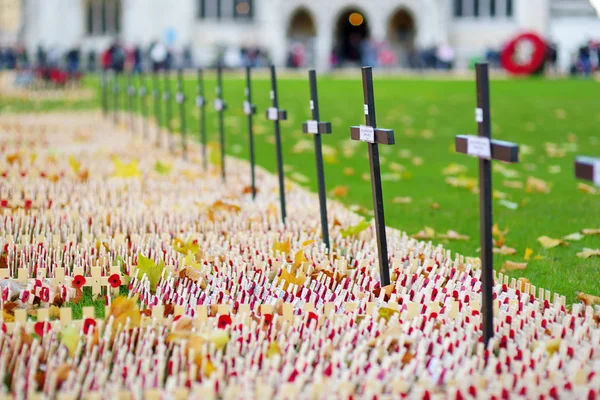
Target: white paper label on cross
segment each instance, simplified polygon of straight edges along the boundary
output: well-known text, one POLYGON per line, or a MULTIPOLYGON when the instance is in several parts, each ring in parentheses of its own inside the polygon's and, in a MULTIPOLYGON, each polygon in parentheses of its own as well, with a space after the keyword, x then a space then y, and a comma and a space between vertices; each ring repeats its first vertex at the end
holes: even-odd
POLYGON ((489 138, 477 136, 467 136, 467 154, 481 158, 487 159, 491 159, 491 143, 489 138))
POLYGON ((483 121, 483 109, 479 108, 476 108, 475 111, 475 119, 477 123, 482 123, 483 121))
POLYGON ((367 104, 364 104, 364 114, 367 115, 369 114, 369 109, 367 104))
POLYGON ((179 104, 183 103, 184 99, 184 97, 183 93, 177 93, 176 98, 177 103, 179 104))
POLYGON ((600 186, 600 160, 595 160, 593 166, 593 180, 594 184, 600 186))
POLYGON ((198 107, 202 107, 204 104, 204 100, 202 96, 197 96, 196 99, 196 106, 198 107))
POLYGON ((270 99, 273 100, 274 100, 275 96, 274 92, 272 89, 270 92, 270 99))
POLYGON ((313 110, 314 110, 314 101, 312 100, 310 100, 310 109, 313 110))
POLYGON ((278 109, 273 107, 272 107, 268 109, 268 116, 269 120, 273 120, 274 121, 278 120, 278 109))
POLYGON ((362 141, 372 143, 376 142, 375 141, 375 134, 374 129, 373 127, 361 125, 360 128, 360 135, 359 140, 362 141))
POLYGON ((214 107, 216 111, 221 111, 223 108, 223 103, 221 99, 216 99, 214 102, 214 107))
POLYGON ((250 115, 252 111, 252 109, 251 104, 247 101, 246 100, 243 104, 244 113, 248 115, 250 115))
POLYGON ((308 133, 317 134, 318 134, 318 122, 314 120, 311 120, 307 121, 307 127, 308 133))

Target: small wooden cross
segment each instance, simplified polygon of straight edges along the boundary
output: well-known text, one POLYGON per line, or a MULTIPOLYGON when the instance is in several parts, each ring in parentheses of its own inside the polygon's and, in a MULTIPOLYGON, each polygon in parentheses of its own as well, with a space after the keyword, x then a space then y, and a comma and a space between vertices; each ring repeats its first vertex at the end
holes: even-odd
POLYGON ((322 232, 323 241, 329 251, 330 244, 328 228, 327 211, 326 195, 321 138, 321 134, 330 134, 332 130, 330 122, 321 122, 320 118, 317 87, 316 72, 313 68, 309 72, 310 96, 310 107, 313 119, 303 123, 302 128, 304 133, 310 134, 314 135, 315 152, 320 208, 322 232))
POLYGON ((139 86, 138 91, 139 98, 142 118, 142 130, 144 139, 148 139, 147 114, 148 114, 146 98, 147 96, 147 91, 145 78, 143 72, 138 74, 139 81, 138 86, 139 86))
POLYGON ((135 97, 136 91, 133 82, 133 76, 132 72, 128 72, 128 85, 127 90, 129 115, 130 119, 130 131, 135 134, 134 115, 134 107, 135 97))
POLYGON ((392 145, 395 143, 393 130, 387 129, 381 129, 376 127, 376 118, 373 86, 372 67, 362 67, 363 94, 364 98, 364 110, 366 125, 356 126, 351 127, 351 139, 368 143, 374 211, 377 240, 381 287, 390 284, 388 253, 387 248, 387 241, 385 228, 384 209, 381 178, 381 172, 378 147, 379 144, 392 145))
POLYGON ((159 87, 158 73, 154 70, 152 77, 153 88, 152 95, 153 95, 154 111, 157 127, 156 146, 160 146, 161 142, 161 124, 162 126, 161 118, 162 114, 161 109, 160 86, 159 87))
POLYGON ((196 105, 199 109, 200 113, 199 124, 200 134, 200 138, 202 145, 202 153, 203 167, 206 172, 208 160, 207 157, 207 148, 206 125, 205 105, 206 103, 204 97, 203 71, 200 67, 197 72, 197 76, 198 84, 197 88, 196 105))
POLYGON ((584 180, 591 181, 595 186, 600 186, 600 158, 594 158, 582 156, 578 156, 575 161, 575 174, 577 178, 584 180))
POLYGON ((243 104, 243 112, 247 115, 248 119, 249 150, 249 154, 251 169, 251 184, 252 196, 254 200, 256 196, 255 171, 254 142, 253 135, 253 117, 256 113, 256 106, 252 103, 251 80, 251 67, 247 65, 246 70, 246 77, 245 100, 243 104))
POLYGON ((169 150, 173 151, 174 149, 173 133, 172 124, 172 107, 171 94, 170 77, 170 73, 169 69, 165 69, 164 74, 164 87, 163 98, 166 104, 165 107, 165 123, 167 128, 168 138, 168 142, 169 150))
POLYGON ((183 76, 183 70, 180 68, 177 75, 177 86, 176 101, 179 106, 180 122, 180 126, 182 146, 183 153, 184 159, 187 159, 187 137, 186 139, 187 132, 185 116, 185 104, 186 100, 184 87, 183 76))
POLYGON ((519 148, 517 144, 491 139, 491 126, 488 63, 477 63, 476 68, 477 94, 477 107, 475 111, 475 118, 478 125, 478 136, 464 135, 456 136, 455 144, 457 152, 479 157, 480 220, 481 259, 482 269, 481 279, 482 289, 482 312, 483 338, 485 346, 494 335, 493 320, 493 288, 494 284, 493 275, 492 200, 491 160, 498 160, 510 163, 519 162, 519 148))
POLYGON ((225 154, 225 148, 224 125, 224 112, 227 108, 227 104, 222 97, 223 88, 222 81, 222 67, 220 63, 217 68, 217 80, 216 95, 217 97, 214 102, 214 109, 218 112, 219 116, 219 136, 220 140, 221 160, 221 165, 222 179, 224 183, 226 179, 225 154))
POLYGON ((286 210, 285 187, 283 165, 283 158, 281 146, 280 121, 287 119, 287 113, 284 109, 279 109, 277 88, 276 71, 275 66, 271 64, 271 87, 270 96, 273 106, 267 109, 266 114, 267 119, 274 122, 277 158, 280 197, 281 213, 282 220, 285 225, 286 219, 286 210))

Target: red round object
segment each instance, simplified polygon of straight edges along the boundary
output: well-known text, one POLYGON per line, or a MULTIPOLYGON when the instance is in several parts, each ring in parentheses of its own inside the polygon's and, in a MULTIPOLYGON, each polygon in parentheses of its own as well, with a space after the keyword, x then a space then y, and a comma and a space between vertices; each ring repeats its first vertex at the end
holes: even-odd
POLYGON ((535 73, 542 68, 546 58, 547 46, 544 40, 538 35, 536 33, 528 32, 519 35, 507 43, 502 52, 501 59, 502 66, 510 73, 516 75, 530 75, 535 73), (515 59, 515 55, 518 45, 524 41, 528 41, 532 43, 533 47, 533 52, 529 61, 523 64, 519 64, 515 59))
POLYGON ((116 274, 112 274, 109 278, 108 281, 112 288, 117 288, 121 286, 121 282, 122 283, 119 275, 115 273, 116 274))
POLYGON ((80 275, 76 275, 73 279, 72 284, 73 287, 77 289, 79 289, 83 286, 84 286, 86 282, 86 278, 84 276, 80 275))
POLYGON ((220 329, 224 329, 233 322, 230 316, 226 314, 222 314, 224 315, 219 316, 218 321, 218 328, 220 329))

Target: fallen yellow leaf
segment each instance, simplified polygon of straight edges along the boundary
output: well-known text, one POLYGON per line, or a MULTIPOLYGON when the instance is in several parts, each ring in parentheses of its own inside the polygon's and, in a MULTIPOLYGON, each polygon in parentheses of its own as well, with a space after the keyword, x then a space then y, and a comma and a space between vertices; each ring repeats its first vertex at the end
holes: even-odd
POLYGON ((579 184, 578 182, 577 188, 582 192, 590 194, 598 194, 600 191, 596 188, 590 185, 580 182, 579 184))
POLYGON ((527 180, 526 191, 528 194, 533 192, 538 193, 542 193, 546 194, 551 192, 551 184, 548 182, 541 179, 529 176, 527 180))
POLYGON ((408 204, 412 202, 412 197, 395 197, 394 199, 393 197, 392 203, 397 204, 408 204))
POLYGON ((507 260, 503 265, 501 269, 501 272, 507 272, 519 270, 525 270, 527 266, 527 263, 520 263, 507 260))
POLYGON ((497 247, 493 248, 493 252, 494 254, 507 255, 512 255, 517 253, 517 251, 516 249, 505 246, 503 246, 499 248, 497 247))
POLYGON ((583 229, 582 232, 585 235, 600 235, 600 229, 583 229))
POLYGON ((411 237, 416 239, 423 240, 433 239, 435 235, 435 230, 429 227, 425 227, 424 229, 413 235, 411 237))
POLYGON ((579 252, 575 255, 580 258, 585 258, 585 259, 593 257, 600 257, 600 249, 595 249, 584 248, 582 252, 579 252))
POLYGON ((331 195, 335 197, 343 197, 347 196, 349 190, 347 186, 337 186, 331 190, 331 195))
POLYGON ((526 248, 525 252, 524 257, 525 260, 529 260, 532 254, 533 254, 533 250, 530 248, 526 248))
POLYGON ((578 232, 577 232, 570 234, 563 237, 562 239, 565 240, 574 241, 578 241, 584 238, 584 235, 578 232))
POLYGON ((537 239, 540 244, 545 248, 552 248, 556 247, 560 245, 567 245, 568 247, 568 243, 563 241, 562 239, 557 239, 551 238, 547 236, 542 236, 537 239))
POLYGON ((577 297, 577 299, 584 303, 587 306, 592 306, 598 304, 600 304, 600 297, 587 294, 580 292, 577 297))
POLYGON ((465 235, 463 235, 453 230, 448 230, 446 234, 444 234, 438 235, 439 238, 451 240, 469 240, 470 238, 469 236, 465 235))
POLYGON ((277 242, 276 240, 273 246, 273 253, 275 253, 278 251, 281 253, 290 254, 291 252, 291 244, 290 240, 288 240, 284 242, 277 242))

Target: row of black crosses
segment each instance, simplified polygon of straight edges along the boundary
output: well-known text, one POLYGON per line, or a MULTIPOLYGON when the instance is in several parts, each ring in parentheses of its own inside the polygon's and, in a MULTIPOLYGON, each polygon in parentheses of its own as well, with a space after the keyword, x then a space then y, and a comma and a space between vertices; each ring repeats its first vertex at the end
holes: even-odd
MULTIPOLYGON (((477 107, 474 114, 478 129, 478 135, 457 135, 455 141, 456 152, 478 157, 479 163, 481 265, 483 341, 486 345, 494 335, 493 318, 493 261, 491 160, 497 160, 509 163, 519 162, 519 146, 513 143, 491 139, 489 69, 486 63, 476 64, 477 107)), ((365 125, 350 127, 351 140, 366 142, 368 146, 380 275, 381 286, 390 285, 390 280, 379 155, 378 145, 394 145, 394 130, 377 128, 374 96, 372 67, 363 67, 362 73, 365 125)), ((302 123, 303 132, 314 136, 316 164, 323 242, 330 249, 321 135, 332 133, 331 123, 321 121, 320 116, 316 72, 310 69, 309 74, 311 120, 302 123)), ((283 162, 281 144, 280 121, 287 120, 287 112, 279 108, 275 67, 271 65, 271 107, 266 110, 266 118, 274 122, 282 220, 285 224, 286 214, 283 162)), ((253 132, 253 117, 256 113, 256 107, 252 102, 251 79, 251 69, 247 66, 245 96, 243 108, 248 120, 252 197, 256 197, 255 166, 253 132)), ((218 66, 216 96, 214 107, 219 114, 219 130, 222 170, 222 178, 225 182, 225 153, 223 113, 228 107, 222 97, 222 69, 218 66)), ((576 174, 578 178, 590 180, 600 186, 600 160, 579 156, 576 160, 576 174)), ((200 110, 200 130, 204 164, 206 169, 206 149, 205 102, 203 84, 203 71, 198 70, 198 93, 195 104, 200 110)), ((185 113, 182 72, 178 71, 177 98, 180 111, 183 149, 185 155, 185 113)), ((166 103, 166 128, 171 132, 170 91, 166 72, 163 98, 166 103)), ((160 130, 160 98, 156 73, 153 79, 154 110, 160 130)), ((135 95, 130 75, 128 92, 130 112, 133 112, 135 95)), ((113 87, 114 93, 114 117, 117 122, 117 115, 119 87, 115 80, 113 87)), ((106 88, 107 84, 104 76, 102 102, 104 113, 108 112, 106 88)), ((143 99, 146 94, 143 78, 140 74, 139 97, 143 99)), ((146 114, 145 103, 142 99, 142 114, 146 114)), ((143 131, 148 132, 144 122, 143 131)), ((170 141, 171 149, 174 144, 170 141)))

